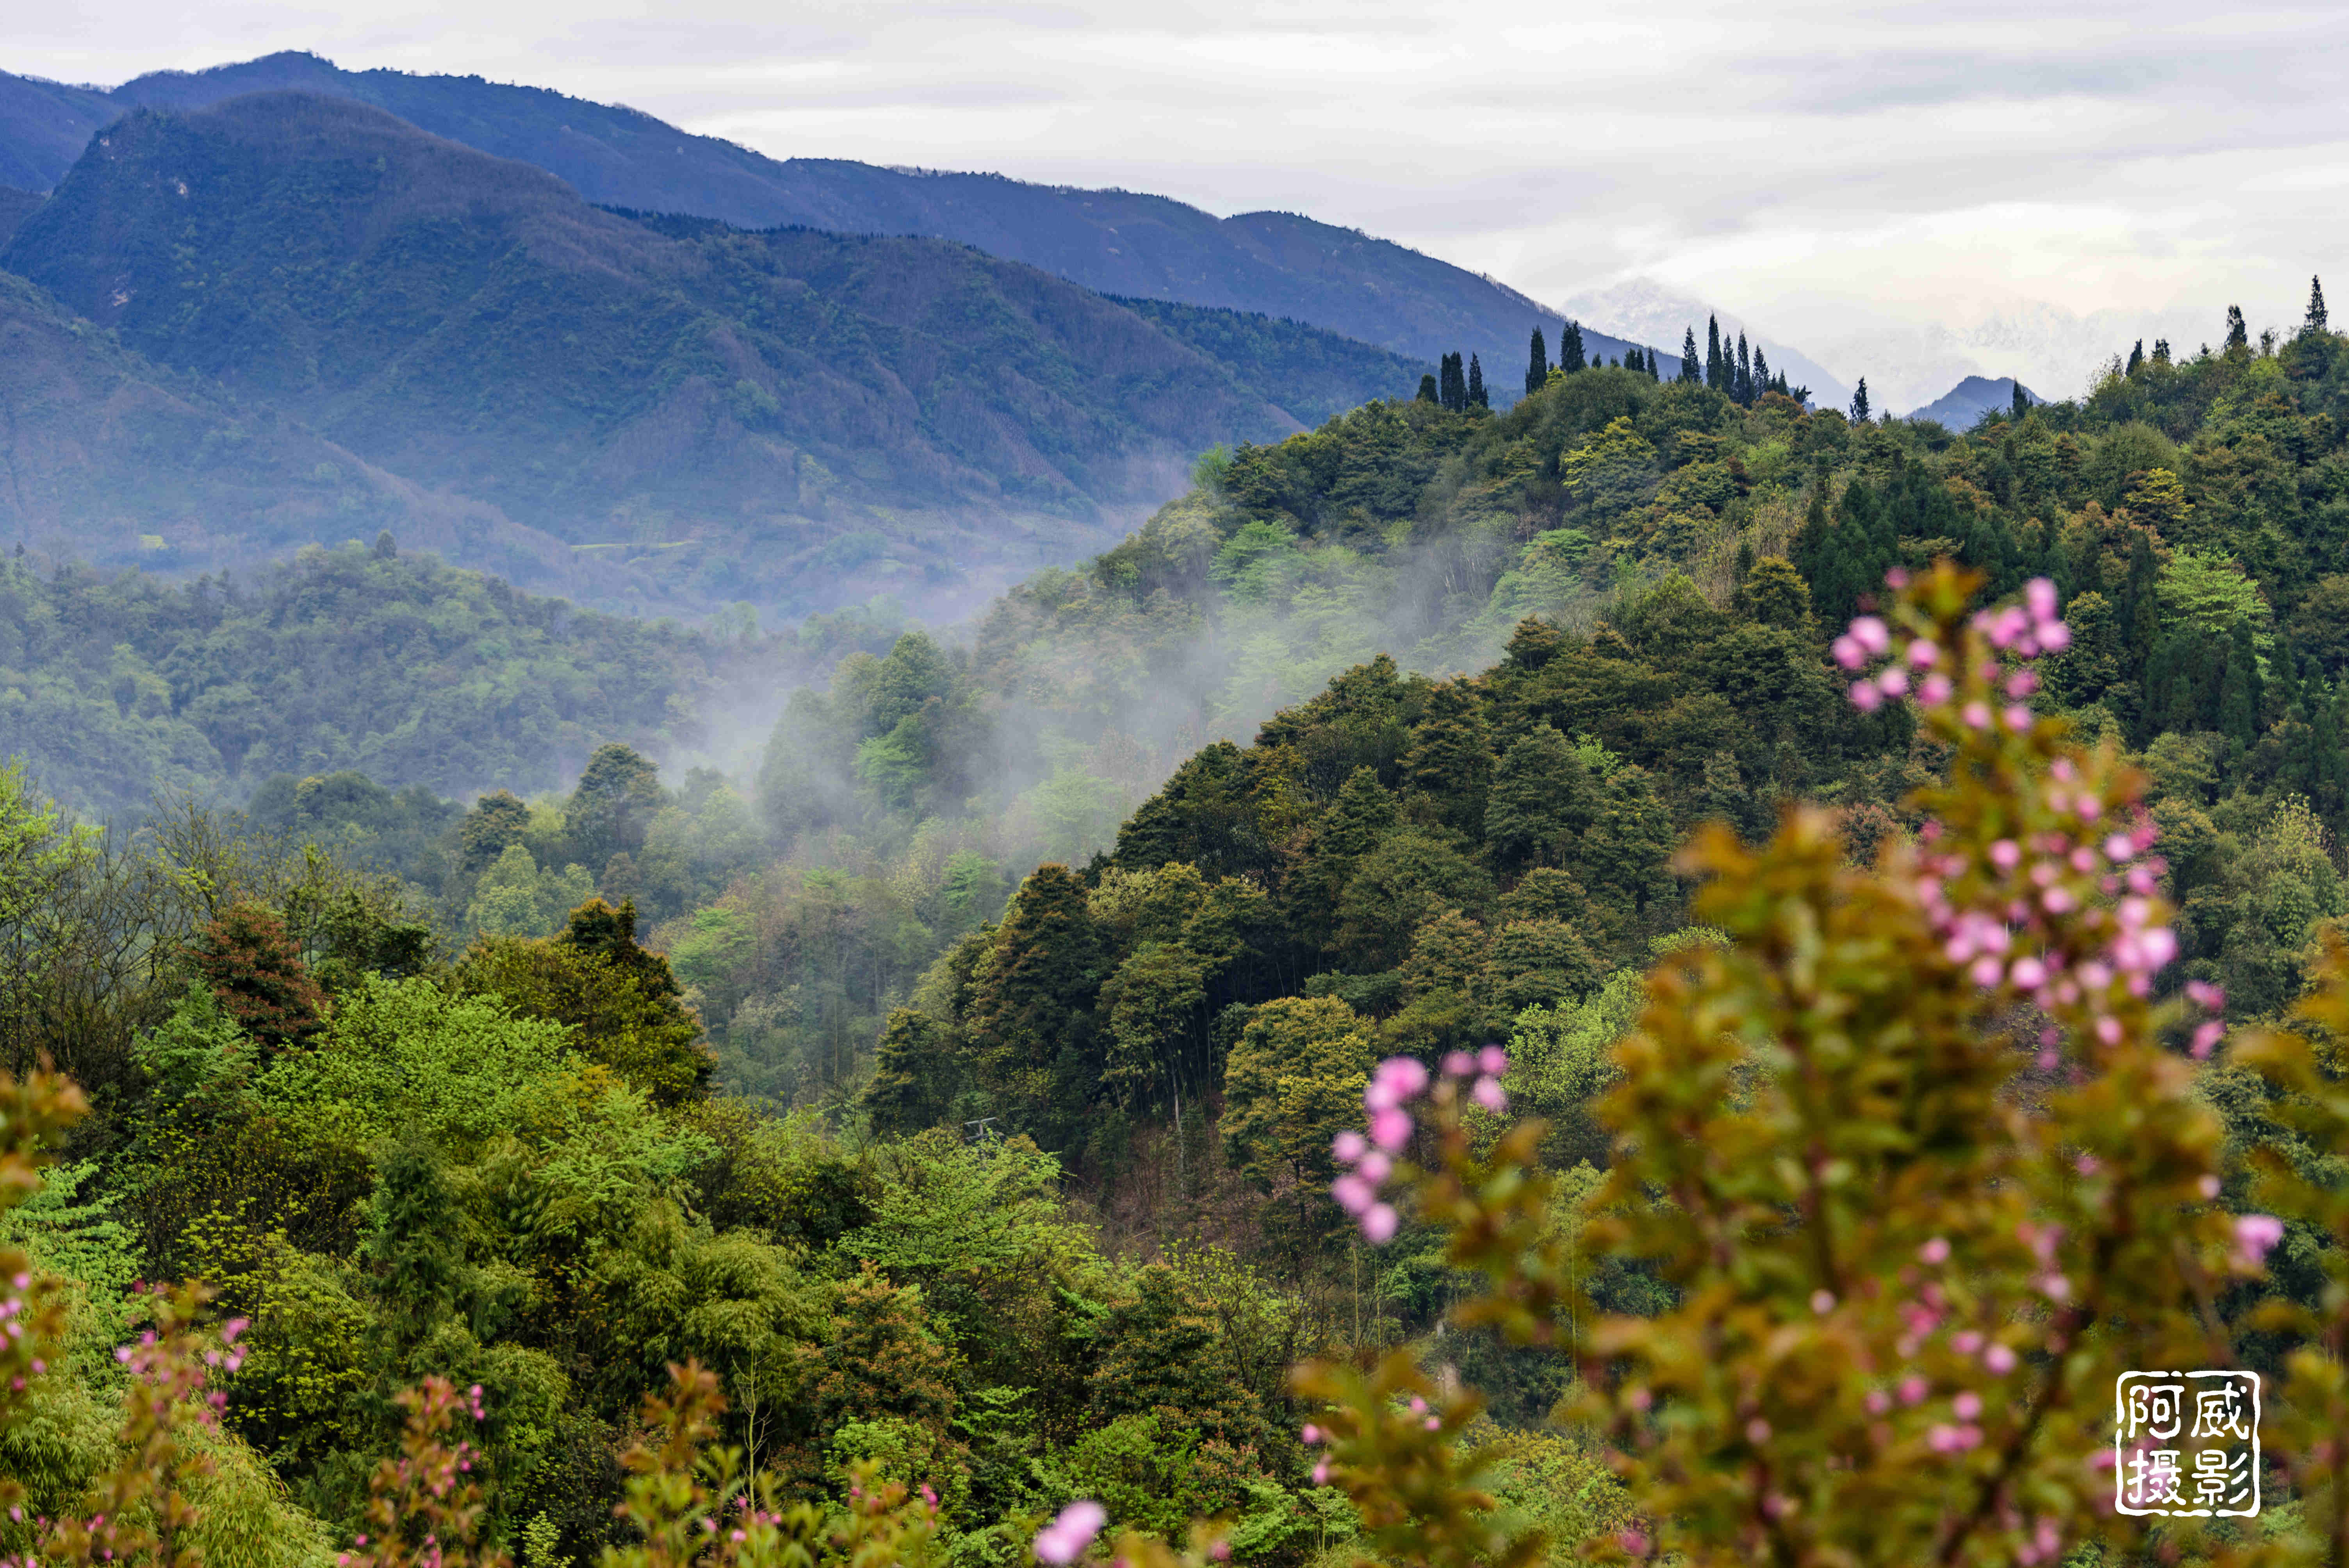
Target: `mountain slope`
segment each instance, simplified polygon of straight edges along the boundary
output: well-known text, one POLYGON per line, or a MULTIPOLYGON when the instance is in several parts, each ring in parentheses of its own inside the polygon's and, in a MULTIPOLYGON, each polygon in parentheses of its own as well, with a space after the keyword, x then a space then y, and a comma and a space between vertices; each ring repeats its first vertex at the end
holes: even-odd
MULTIPOLYGON (((1994 409, 2003 411, 2012 409, 2017 383, 2012 376, 1993 379, 1970 375, 1942 397, 1909 413, 1908 418, 1934 420, 1955 431, 1969 429, 1982 413, 1994 409)), ((2022 393, 2031 406, 2044 401, 2024 387, 2022 393)))
MULTIPOLYGON (((1039 272, 935 241, 740 231, 707 222, 642 223, 594 208, 543 170, 477 152, 347 100, 266 93, 187 114, 140 110, 111 128, 0 253, 0 264, 32 279, 143 354, 287 412, 370 460, 430 488, 476 498, 573 544, 633 555, 688 595, 811 609, 886 587, 946 589, 964 576, 1080 554, 1133 510, 1174 491, 1195 451, 1218 441, 1278 437, 1304 422, 1241 384, 1235 372, 1130 310, 1039 272)), ((1409 393, 1408 366, 1391 358, 1346 387, 1344 400, 1409 393)))
POLYGON ((191 572, 240 565, 313 542, 338 542, 390 530, 399 541, 477 562, 538 590, 568 593, 649 612, 678 607, 653 588, 462 496, 428 493, 267 408, 242 404, 202 379, 159 367, 70 314, 20 277, 0 274, 0 539, 108 566, 129 564, 191 572))
POLYGON ((1847 406, 1852 391, 1851 385, 1806 355, 1767 336, 1751 322, 1715 309, 1694 296, 1674 291, 1649 278, 1634 278, 1606 288, 1575 294, 1565 302, 1568 308, 1586 317, 1606 321, 1617 328, 1665 345, 1669 356, 1676 360, 1683 332, 1694 329, 1702 354, 1708 318, 1718 318, 1723 335, 1732 339, 1743 330, 1765 352, 1773 369, 1785 372, 1792 384, 1809 387, 1814 404, 1824 408, 1847 406))
MULTIPOLYGON (((450 139, 549 170, 596 204, 703 215, 750 229, 798 224, 844 232, 947 237, 1055 273, 1102 293, 1169 300, 1291 317, 1423 359, 1457 349, 1482 355, 1497 395, 1514 397, 1529 330, 1538 323, 1555 346, 1558 313, 1499 284, 1400 245, 1289 213, 1255 212, 1225 219, 1161 196, 1040 186, 987 174, 909 172, 840 160, 771 160, 723 140, 688 134, 635 110, 472 77, 346 71, 308 54, 285 53, 197 73, 158 73, 65 103, 51 85, 0 75, 0 136, 18 117, 43 126, 77 112, 85 138, 121 110, 140 106, 197 108, 257 90, 297 89, 366 102, 450 139)), ((58 180, 72 160, 56 152, 61 132, 45 128, 16 156, 53 172, 16 181, 38 186, 58 180)), ((1585 330, 1589 352, 1619 357, 1630 342, 1585 330)))

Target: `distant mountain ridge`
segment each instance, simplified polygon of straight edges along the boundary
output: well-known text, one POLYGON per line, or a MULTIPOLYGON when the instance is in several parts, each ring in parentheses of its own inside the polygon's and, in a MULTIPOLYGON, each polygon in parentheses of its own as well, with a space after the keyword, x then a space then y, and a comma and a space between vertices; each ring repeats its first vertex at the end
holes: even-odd
MULTIPOLYGON (((1102 294, 1200 304, 1292 318, 1432 363, 1445 351, 1479 353, 1497 400, 1511 400, 1521 384, 1529 332, 1538 324, 1555 351, 1561 313, 1495 281, 1392 242, 1293 214, 1261 211, 1225 219, 1163 196, 1035 185, 991 174, 914 172, 838 160, 773 160, 718 139, 691 135, 636 110, 470 77, 346 71, 316 56, 289 52, 194 73, 158 72, 105 90, 0 74, 0 182, 42 191, 60 181, 93 133, 135 107, 199 108, 257 90, 300 90, 366 102, 441 137, 548 170, 595 204, 706 216, 753 230, 796 224, 839 232, 944 237, 1058 274, 1102 294)), ((1637 342, 1584 327, 1588 352, 1617 358, 1637 342)))
MULTIPOLYGON (((561 548, 635 561, 661 593, 703 603, 749 598, 789 614, 891 592, 979 593, 1038 563, 1084 555, 1180 486, 1195 452, 1218 441, 1275 438, 1372 396, 1410 396, 1415 366, 1381 350, 1292 324, 1157 304, 1147 315, 1036 270, 937 241, 781 230, 752 234, 707 219, 635 220, 593 207, 547 172, 459 145, 350 99, 274 92, 191 112, 138 109, 101 136, 0 251, 0 267, 22 274, 147 358, 221 385, 230 399, 297 423, 388 474, 561 548)), ((124 516, 87 537, 83 553, 106 561, 159 531, 168 551, 208 530, 124 516)), ((345 537, 332 515, 308 525, 345 537)))
MULTIPOLYGON (((2017 384, 2013 377, 1992 378, 1970 375, 1942 397, 1909 413, 1908 418, 1934 420, 1957 432, 1969 429, 1983 413, 1994 409, 2012 409, 2017 384)), ((2024 386, 2023 395, 2032 406, 2045 401, 2024 386)))

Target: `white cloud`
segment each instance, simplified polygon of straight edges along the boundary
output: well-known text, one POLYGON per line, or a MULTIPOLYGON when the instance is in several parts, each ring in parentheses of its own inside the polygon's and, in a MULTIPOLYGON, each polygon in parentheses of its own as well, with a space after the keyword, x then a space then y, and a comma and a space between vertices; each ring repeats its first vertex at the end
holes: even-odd
POLYGON ((2239 301, 2257 324, 2294 320, 2310 274, 2349 252, 2349 142, 2339 130, 2338 88, 2349 46, 2336 6, 2282 3, 2247 12, 2178 4, 1743 4, 1661 0, 1635 8, 1508 0, 1476 6, 1386 0, 1195 0, 1144 8, 1097 0, 942 7, 897 0, 699 0, 683 15, 634 0, 445 0, 386 15, 350 0, 193 6, 122 0, 102 11, 59 6, 11 26, 9 67, 86 81, 307 46, 349 66, 471 72, 622 102, 771 153, 998 170, 1026 179, 1158 191, 1221 212, 1281 207, 1406 242, 1551 300, 1644 276, 1759 318, 1845 378, 1938 375, 1962 357, 2058 391, 2074 389, 2086 335, 2125 323, 2209 319, 2239 301), (2087 328, 2023 332, 2069 313, 2087 328))

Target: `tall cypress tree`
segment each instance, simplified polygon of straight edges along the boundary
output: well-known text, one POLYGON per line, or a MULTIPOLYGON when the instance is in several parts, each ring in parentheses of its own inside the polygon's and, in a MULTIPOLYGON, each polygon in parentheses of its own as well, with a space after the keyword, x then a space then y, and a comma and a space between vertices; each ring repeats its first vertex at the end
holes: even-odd
POLYGON ((1423 374, 1420 385, 1417 400, 1432 404, 1440 402, 1440 395, 1437 378, 1433 374, 1423 374))
POLYGON ((1566 325, 1561 340, 1559 361, 1560 368, 1569 374, 1582 371, 1587 366, 1587 350, 1578 322, 1569 321, 1566 325))
POLYGON ((1526 377, 1525 390, 1529 395, 1539 390, 1546 382, 1549 368, 1544 335, 1537 324, 1532 330, 1529 349, 1529 360, 1526 377))
POLYGON ((2313 276, 2311 294, 2302 330, 2309 333, 2321 333, 2328 330, 2328 315, 2322 290, 2320 277, 2313 276))
POLYGON ((1764 393, 1776 389, 1763 348, 1756 343, 1754 352, 1754 378, 1756 398, 1764 393))
POLYGON ((1692 325, 1684 332, 1684 342, 1679 379, 1684 383, 1694 383, 1700 378, 1702 368, 1698 360, 1692 325))
POLYGON ((1651 347, 1644 356, 1649 377, 1652 382, 1661 380, 1657 352, 1651 347))
POLYGON ((1440 405, 1448 411, 1456 412, 1464 410, 1466 405, 1466 392, 1459 352, 1454 352, 1444 355, 1441 361, 1440 405))
POLYGON ((1743 406, 1751 406, 1755 396, 1753 360, 1746 337, 1741 329, 1737 337, 1733 398, 1743 406))
POLYGON ((2030 396, 2017 378, 2012 383, 2012 411, 2013 419, 2019 423, 2028 415, 2031 406, 2030 396))
POLYGON ((2263 695, 2251 628, 2248 619, 2238 618, 2231 628, 2220 686, 2217 716, 2220 730, 2239 746, 2248 749, 2261 732, 2260 717, 2263 695))
POLYGON ((2249 353, 2249 338, 2246 320, 2239 305, 2231 304, 2227 309, 2227 334, 2222 351, 2230 353, 2239 349, 2249 353))
POLYGON ((1486 390, 1478 360, 1473 351, 1470 356, 1465 395, 1467 404, 1481 407, 1489 407, 1486 390))
POLYGON ((1863 377, 1858 382, 1850 405, 1850 419, 1856 423, 1867 423, 1870 417, 1870 407, 1866 381, 1863 377))
POLYGON ((1637 371, 1645 369, 1644 361, 1640 350, 1635 346, 1627 351, 1624 363, 1626 367, 1637 371))
POLYGON ((2145 355, 2143 340, 2139 338, 2134 346, 2127 359, 2125 368, 2125 376, 2134 377, 2145 363, 2145 355))
POLYGON ((1726 379, 1720 333, 1716 317, 1709 316, 1705 377, 1707 388, 1718 391, 1725 390, 1724 383, 1726 379))

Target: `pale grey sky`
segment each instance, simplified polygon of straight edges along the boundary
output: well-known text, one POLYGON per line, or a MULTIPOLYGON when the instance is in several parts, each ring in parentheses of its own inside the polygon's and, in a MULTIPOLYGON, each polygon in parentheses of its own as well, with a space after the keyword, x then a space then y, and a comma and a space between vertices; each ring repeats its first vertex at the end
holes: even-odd
POLYGON ((397 11, 336 0, 283 5, 118 0, 15 15, 0 66, 108 85, 149 68, 202 67, 285 47, 308 47, 347 67, 473 73, 620 102, 767 152, 999 171, 1024 179, 1158 191, 1221 212, 1282 207, 1402 241, 1554 302, 1640 277, 1741 313, 1848 376, 1939 333, 1995 349, 2040 382, 2077 380, 2082 343, 2135 328, 2199 341, 2235 301, 2260 325, 2296 321, 2310 276, 2349 257, 2349 117, 2342 114, 2349 12, 2336 3, 2230 10, 2198 4, 1752 5, 1652 0, 1641 6, 1371 0, 1183 0, 1146 6, 1085 0, 934 6, 875 0, 687 0, 660 6, 611 0, 447 0, 397 11), (2112 311, 2085 334, 2069 317, 2112 311))

